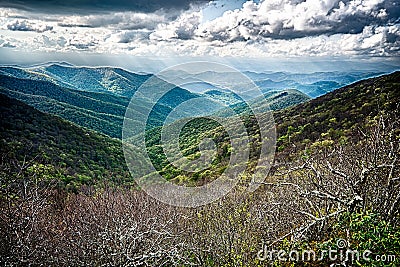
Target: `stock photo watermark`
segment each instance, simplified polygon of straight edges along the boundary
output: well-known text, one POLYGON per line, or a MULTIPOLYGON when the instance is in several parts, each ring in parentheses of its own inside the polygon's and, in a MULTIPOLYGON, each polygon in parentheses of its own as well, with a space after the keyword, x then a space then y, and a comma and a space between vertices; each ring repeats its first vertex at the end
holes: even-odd
POLYGON ((186 84, 205 83, 220 88, 241 98, 252 113, 260 131, 259 136, 262 141, 260 152, 255 170, 247 187, 248 192, 253 192, 258 188, 268 173, 275 154, 276 135, 274 119, 271 111, 263 93, 253 81, 241 72, 233 68, 222 64, 210 62, 191 62, 177 65, 166 69, 153 76, 140 86, 131 100, 125 114, 122 135, 125 160, 132 176, 141 189, 154 198, 169 205, 185 207, 196 207, 210 203, 228 194, 236 185, 246 170, 249 159, 251 138, 241 117, 229 106, 204 97, 197 97, 184 101, 173 108, 164 121, 161 131, 161 140, 160 144, 167 159, 177 170, 194 173, 211 167, 216 154, 216 143, 210 138, 203 139, 199 145, 200 158, 189 159, 183 155, 180 149, 180 133, 187 123, 198 118, 204 118, 219 123, 228 134, 231 148, 230 158, 226 168, 216 179, 209 183, 200 186, 188 187, 174 184, 163 176, 156 168, 151 158, 147 152, 146 141, 147 122, 153 118, 156 103, 166 95, 177 88, 185 88, 186 84), (212 108, 224 111, 224 115, 212 112, 212 108), (257 106, 252 100, 257 99, 257 106))
POLYGON ((305 250, 295 249, 289 250, 279 249, 275 249, 270 246, 263 244, 261 249, 257 252, 257 259, 262 262, 268 262, 272 263, 277 261, 286 262, 328 262, 333 263, 329 266, 348 266, 343 263, 366 262, 379 262, 390 263, 396 261, 396 255, 392 254, 387 255, 383 254, 374 254, 374 252, 368 249, 360 250, 352 249, 350 243, 343 239, 337 239, 336 244, 336 248, 330 247, 326 249, 317 250, 311 249, 305 250))

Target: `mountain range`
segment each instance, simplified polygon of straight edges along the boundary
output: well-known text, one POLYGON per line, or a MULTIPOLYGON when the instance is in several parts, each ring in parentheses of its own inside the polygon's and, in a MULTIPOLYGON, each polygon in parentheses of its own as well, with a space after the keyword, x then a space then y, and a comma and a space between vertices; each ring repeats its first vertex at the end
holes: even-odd
MULTIPOLYGON (((151 111, 146 127, 150 128, 161 126, 168 117, 168 123, 182 118, 223 112, 224 108, 230 107, 239 113, 248 110, 247 104, 238 96, 231 92, 206 83, 191 84, 191 91, 186 88, 174 87, 164 95, 155 103, 151 98, 135 95, 137 89, 149 79, 157 79, 155 75, 133 73, 119 68, 103 67, 96 68, 84 67, 77 67, 66 65, 51 64, 30 68, 0 67, 0 92, 11 97, 22 101, 44 112, 60 116, 79 125, 117 138, 121 138, 121 130, 126 110, 128 106, 132 113, 131 119, 141 118, 143 107, 148 107, 151 111), (171 114, 171 111, 189 99, 198 99, 196 105, 171 114)), ((281 89, 265 91, 265 98, 272 109, 280 109, 306 101, 311 97, 296 90, 288 90, 281 89)), ((156 82, 167 83, 159 78, 156 82)), ((260 107, 260 110, 265 110, 270 107, 260 107)), ((200 73, 200 77, 206 74, 200 73)), ((258 101, 254 99, 252 104, 258 101)))
MULTIPOLYGON (((102 179, 109 179, 118 183, 130 183, 130 177, 125 165, 120 141, 111 137, 120 136, 114 129, 119 129, 129 99, 118 95, 74 90, 63 87, 47 80, 18 78, 1 75, 1 125, 2 155, 19 160, 28 159, 44 163, 50 175, 60 178, 64 184, 73 188, 81 184, 90 184, 102 179), (56 114, 67 120, 62 119, 48 113, 56 114)), ((400 78, 400 71, 392 74, 361 81, 314 99, 303 102, 306 98, 295 100, 287 108, 277 107, 274 114, 278 135, 278 150, 277 159, 287 151, 294 148, 288 144, 296 143, 296 149, 300 150, 322 140, 344 140, 352 137, 355 130, 362 128, 380 112, 392 112, 397 110, 400 96, 396 87, 400 78)), ((218 149, 217 157, 212 168, 202 173, 187 173, 178 171, 164 158, 160 144, 160 125, 154 125, 146 131, 148 152, 158 170, 171 179, 192 183, 203 183, 206 176, 208 180, 222 172, 229 158, 229 140, 221 125, 207 119, 196 119, 182 129, 182 151, 188 158, 196 158, 198 153, 198 145, 201 139, 208 136, 216 141, 218 149)), ((246 106, 239 102, 232 106, 242 117, 252 139, 252 150, 250 155, 252 159, 256 157, 259 144, 256 124, 246 106)), ((288 97, 305 97, 297 91, 286 91, 270 93, 266 98, 272 106, 279 103, 282 98, 289 103, 288 97)), ((160 104, 160 113, 168 112, 168 105, 160 104)), ((220 93, 208 92, 212 95, 220 93)))

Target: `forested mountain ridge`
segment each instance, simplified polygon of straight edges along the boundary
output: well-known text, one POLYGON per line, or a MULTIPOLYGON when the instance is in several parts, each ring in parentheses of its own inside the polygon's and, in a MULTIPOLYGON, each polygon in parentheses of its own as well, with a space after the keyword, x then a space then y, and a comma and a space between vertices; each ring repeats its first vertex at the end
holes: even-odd
MULTIPOLYGON (((155 75, 151 74, 141 74, 114 67, 81 67, 68 64, 51 63, 46 65, 32 67, 28 68, 6 67, 0 67, 0 73, 14 77, 49 81, 61 86, 73 89, 94 92, 99 92, 108 93, 120 96, 131 97, 141 85, 155 75)), ((248 70, 243 73, 256 83, 264 93, 289 89, 295 89, 313 98, 317 97, 339 88, 360 80, 384 74, 381 72, 365 71, 343 72, 325 72, 303 73, 277 72, 255 73, 248 70)), ((194 93, 202 92, 209 90, 220 89, 212 85, 200 82, 195 84, 188 84, 183 87, 194 93)), ((203 72, 196 75, 200 80, 207 77, 207 75, 224 75, 224 73, 215 73, 203 72)), ((184 73, 172 73, 169 75, 187 75, 184 73)))
MULTIPOLYGON (((60 116, 79 125, 108 135, 112 137, 121 137, 121 130, 124 116, 130 99, 125 97, 111 94, 83 91, 63 87, 46 80, 37 80, 17 78, 0 74, 0 92, 9 96, 20 100, 44 112, 60 116)), ((166 116, 175 106, 184 101, 191 98, 195 98, 199 96, 183 89, 175 88, 162 98, 159 102, 155 104, 146 99, 135 99, 137 106, 147 106, 154 105, 149 123, 149 127, 161 126, 166 116)))
MULTIPOLYGON (((273 112, 277 130, 277 148, 276 161, 287 160, 291 157, 297 158, 300 153, 306 153, 312 149, 316 149, 338 143, 349 143, 359 135, 359 131, 369 127, 377 118, 381 114, 399 112, 400 92, 399 88, 400 72, 390 74, 357 82, 353 84, 334 91, 325 95, 291 107, 273 112)), ((218 176, 227 164, 230 156, 229 150, 230 141, 222 126, 210 120, 199 119, 185 127, 181 133, 181 148, 189 158, 196 158, 198 154, 198 146, 202 138, 208 137, 217 142, 219 148, 214 166, 200 174, 185 173, 199 183, 203 183, 199 177, 212 176, 218 176)), ((148 132, 148 151, 153 156, 155 165, 168 177, 183 179, 182 172, 172 166, 163 155, 160 145, 160 134, 161 128, 156 128, 148 132)), ((259 131, 256 120, 252 116, 244 115, 243 118, 254 148, 260 147, 259 131)), ((253 149, 250 154, 250 166, 257 158, 257 149, 253 149)), ((260 115, 260 120, 268 120, 269 116, 260 115)))
MULTIPOLYGON (((348 140, 357 129, 361 129, 381 111, 396 110, 399 99, 398 81, 400 77, 400 71, 395 73, 362 81, 335 91, 313 100, 286 109, 275 111, 274 115, 278 133, 278 151, 291 151, 293 147, 288 144, 297 143, 297 150, 312 146, 316 142, 323 140, 348 140)), ((23 88, 24 93, 1 88, 2 92, 20 99, 24 97, 29 101, 41 107, 45 106, 48 110, 55 109, 58 114, 64 109, 71 121, 77 118, 88 118, 94 122, 100 122, 101 130, 108 122, 111 129, 121 129, 118 123, 122 124, 127 99, 110 95, 76 91, 60 87, 48 82, 2 77, 2 84, 8 87, 23 88), (74 94, 79 94, 80 103, 75 103, 74 94), (35 91, 36 96, 28 94, 35 91), (76 108, 81 105, 81 109, 76 108)), ((8 138, 19 140, 19 134, 16 129, 12 129, 13 135, 8 132, 7 127, 17 127, 10 122, 15 119, 25 135, 21 136, 24 140, 19 143, 35 143, 35 141, 25 140, 36 135, 28 132, 36 129, 35 123, 44 124, 52 116, 41 113, 29 107, 21 108, 22 103, 2 96, 2 101, 9 104, 2 107, 5 113, 4 108, 8 107, 8 113, 3 114, 3 129, 2 134, 10 134, 8 138), (28 116, 18 114, 23 111, 25 115, 29 110, 32 114, 28 116), (15 113, 11 113, 12 108, 11 104, 16 105, 15 113), (27 121, 28 117, 33 122, 27 121), (25 123, 28 129, 25 129, 25 123)), ((227 155, 229 144, 222 128, 216 124, 206 120, 202 120, 185 127, 181 137, 185 139, 183 147, 189 157, 192 152, 194 158, 200 138, 206 136, 213 136, 220 141, 220 148, 219 161, 222 165, 227 155), (197 135, 188 135, 184 132, 192 132, 191 127, 198 127, 197 135)), ((148 132, 149 139, 148 143, 150 154, 159 157, 158 135, 159 127, 148 132)), ((247 124, 251 129, 255 129, 251 118, 244 116, 247 124)), ((122 154, 118 154, 116 165, 124 165, 122 154)), ((42 137, 46 144, 56 137, 42 137)), ((166 159, 159 159, 156 165, 168 167, 162 162, 166 159)), ((116 141, 104 141, 111 143, 113 147, 121 145, 116 141)), ((55 159, 66 153, 56 152, 55 159)), ((96 129, 95 125, 89 125, 89 129, 96 129)), ((81 130, 83 134, 88 130, 81 130)), ((54 119, 59 123, 60 119, 54 119)), ((41 145, 44 149, 47 145, 41 145)), ((54 135, 54 131, 49 132, 54 135)), ((167 108, 164 112, 168 112, 167 108)))
MULTIPOLYGON (((152 99, 134 97, 130 100, 130 97, 144 81, 150 77, 137 75, 120 69, 112 68, 82 68, 67 66, 51 65, 47 67, 40 67, 36 69, 22 69, 11 67, 0 67, 0 92, 9 96, 20 100, 42 111, 56 115, 82 126, 114 137, 121 138, 122 126, 125 112, 132 99, 131 107, 137 115, 130 119, 138 119, 141 115, 141 110, 144 106, 153 108, 147 123, 147 129, 163 125, 169 113, 180 104, 190 99, 199 98, 206 100, 189 109, 183 110, 172 115, 169 119, 174 120, 195 115, 210 115, 231 101, 226 102, 223 97, 215 98, 215 95, 193 93, 185 89, 177 87, 173 88, 169 91, 154 104, 152 99), (98 88, 92 82, 102 82, 103 74, 110 71, 124 75, 113 80, 129 80, 130 85, 119 83, 114 85, 128 94, 98 88), (78 78, 74 76, 83 73, 91 73, 86 80, 82 77, 78 78), (56 77, 54 73, 61 75, 63 79, 56 77), (74 83, 75 78, 81 83, 74 83), (46 69, 50 73, 42 71, 46 69)), ((265 96, 273 109, 281 109, 308 100, 307 96, 293 90, 287 90, 285 95, 281 94, 277 97, 273 92, 268 92, 265 96)), ((246 104, 238 103, 234 109, 238 112, 246 112, 246 104)))
MULTIPOLYGON (((396 72, 392 74, 361 81, 318 98, 286 109, 274 111, 274 115, 278 133, 278 157, 283 152, 288 153, 293 150, 292 144, 296 144, 297 151, 317 145, 324 140, 331 142, 344 141, 352 137, 355 131, 362 128, 380 112, 395 111, 400 97, 397 89, 400 72, 396 72)), ((55 86, 50 83, 45 83, 47 90, 43 90, 43 96, 35 96, 2 88, 1 92, 20 98, 26 97, 32 103, 52 109, 65 109, 72 121, 75 115, 96 118, 102 128, 108 120, 111 129, 121 129, 114 123, 119 120, 122 125, 122 117, 127 99, 109 95, 75 91, 55 86), (63 93, 68 96, 80 93, 79 98, 88 103, 89 108, 84 108, 80 110, 68 103, 55 101, 50 98, 60 97, 63 93), (109 107, 109 114, 115 110, 115 114, 109 115, 98 112, 97 108, 109 107)), ((67 155, 64 160, 75 166, 71 159, 76 158, 70 151, 66 153, 58 151, 66 148, 65 138, 56 138, 56 130, 45 130, 43 139, 38 139, 40 130, 35 124, 44 125, 53 120, 57 121, 56 125, 62 123, 64 128, 68 128, 71 124, 38 111, 3 95, 2 100, 2 110, 3 124, 2 135, 7 137, 4 142, 12 144, 14 140, 20 143, 34 144, 39 140, 44 143, 35 147, 56 147, 52 156, 58 162, 63 162, 59 155, 67 155), (12 124, 13 119, 18 123, 12 124)), ((229 156, 229 141, 222 127, 208 120, 199 120, 189 124, 183 129, 181 136, 183 143, 182 147, 186 156, 195 158, 201 138, 210 136, 218 141, 219 149, 218 160, 214 167, 217 175, 223 169, 229 156)), ((169 174, 171 166, 165 161, 158 145, 160 136, 159 132, 160 128, 155 128, 147 132, 148 139, 147 143, 150 154, 159 168, 172 179, 182 173, 169 174)), ((84 129, 82 129, 79 138, 83 140, 89 139, 87 133, 106 143, 115 148, 114 153, 104 153, 117 158, 112 166, 118 166, 125 179, 127 175, 123 158, 120 142, 84 129)), ((246 125, 250 130, 249 135, 257 136, 257 128, 255 122, 247 115, 242 115, 246 125)), ((6 85, 15 81, 32 85, 32 80, 10 78, 10 81, 4 80, 6 85)), ((195 174, 195 179, 203 178, 205 174, 195 174)), ((90 165, 96 166, 96 158, 90 160, 90 165)), ((259 139, 253 139, 253 146, 258 146, 259 139)), ((102 147, 99 143, 94 142, 94 147, 102 147)), ((99 176, 89 173, 88 177, 95 177, 99 176)), ((73 134, 79 129, 73 126, 73 134)), ((76 141, 67 141, 72 144, 77 144, 76 141)), ((42 129, 53 128, 48 125, 42 129)), ((91 151, 89 143, 86 150, 91 151)), ((41 87, 43 82, 37 81, 41 87)), ((92 125, 86 128, 96 128, 92 125)), ((211 175, 212 168, 207 173, 211 175)), ((285 93, 281 92, 275 97, 285 93)), ((85 154, 81 157, 89 156, 85 154)))
POLYGON ((381 72, 375 72, 371 71, 367 72, 341 72, 335 71, 333 72, 317 72, 304 74, 296 73, 279 72, 271 73, 263 73, 245 72, 245 74, 252 78, 262 91, 266 92, 279 89, 296 89, 309 96, 315 98, 360 80, 362 80, 384 74, 381 72))
POLYGON ((131 180, 125 164, 120 141, 81 127, 52 115, 41 112, 19 101, 0 94, 0 116, 1 120, 0 131, 1 144, 0 149, 2 157, 2 177, 12 176, 16 173, 23 173, 27 174, 36 172, 35 168, 46 177, 59 180, 62 185, 68 188, 75 189, 83 184, 94 185, 99 182, 106 182, 122 184, 131 180), (23 169, 28 167, 32 169, 23 169))
POLYGON ((102 132, 117 138, 120 134, 118 130, 118 125, 122 123, 128 100, 120 97, 115 97, 110 95, 82 92, 59 86, 53 83, 46 81, 40 81, 28 79, 22 79, 4 76, 0 76, 0 92, 9 96, 20 100, 42 111, 60 116, 82 126, 102 132))
POLYGON ((379 114, 390 113, 395 113, 399 111, 400 95, 400 72, 398 71, 393 73, 360 81, 344 87, 312 100, 289 108, 284 110, 275 112, 274 117, 276 123, 279 138, 277 145, 281 151, 291 143, 297 144, 299 149, 316 141, 321 140, 342 140, 343 142, 355 135, 357 131, 362 130, 373 122, 379 114))
POLYGON ((105 67, 98 68, 84 67, 71 67, 54 64, 43 68, 38 68, 37 71, 46 74, 55 78, 58 80, 69 83, 71 85, 76 89, 80 90, 96 92, 106 92, 127 97, 132 97, 141 84, 151 77, 153 75, 144 75, 132 73, 119 68, 105 67))
MULTIPOLYGON (((55 116, 41 112, 13 98, 0 94, 0 154, 0 261, 12 265, 49 265, 72 266, 113 265, 183 266, 187 265, 210 266, 265 266, 262 256, 264 242, 271 244, 273 249, 288 251, 319 251, 337 247, 337 240, 345 240, 356 251, 373 251, 370 261, 360 260, 360 264, 367 266, 399 266, 399 258, 384 262, 374 260, 372 255, 397 255, 400 245, 399 168, 400 138, 398 115, 400 71, 392 74, 362 81, 299 105, 274 112, 278 133, 278 151, 271 171, 257 190, 251 193, 240 183, 222 199, 201 207, 186 209, 165 205, 150 197, 136 186, 127 169, 120 141, 79 126, 55 116)), ((208 170, 189 174, 177 171, 161 159, 162 149, 158 144, 160 127, 147 130, 147 149, 155 165, 163 176, 175 183, 185 185, 203 184, 214 179, 226 168, 230 154, 229 139, 221 125, 206 119, 198 119, 186 124, 180 135, 182 153, 189 158, 197 158, 199 141, 206 137, 212 138, 217 144, 216 159, 208 170)), ((252 143, 248 172, 241 179, 246 179, 256 164, 260 143, 258 123, 250 113, 241 115, 252 143)), ((328 259, 290 264, 296 266, 327 266, 333 262, 328 259)), ((275 260, 274 264, 281 267, 288 266, 286 261, 275 260)), ((260 114, 260 121, 269 118, 260 114)), ((343 262, 337 259, 334 264, 343 262)))
POLYGON ((49 81, 61 86, 77 90, 92 92, 99 92, 112 94, 125 97, 132 97, 141 84, 151 77, 153 76, 149 74, 142 75, 130 72, 119 68, 107 67, 87 67, 65 66, 57 64, 52 64, 50 65, 24 69, 12 67, 0 67, 1 72, 10 76, 18 78, 23 78, 37 80, 44 80, 49 81))

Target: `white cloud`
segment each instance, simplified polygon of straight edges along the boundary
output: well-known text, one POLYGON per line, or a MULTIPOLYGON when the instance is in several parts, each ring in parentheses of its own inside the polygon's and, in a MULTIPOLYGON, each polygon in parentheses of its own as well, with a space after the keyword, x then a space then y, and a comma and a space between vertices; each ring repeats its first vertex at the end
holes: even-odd
POLYGON ((159 25, 154 32, 150 35, 150 39, 155 40, 181 39, 185 40, 192 39, 195 31, 199 26, 202 20, 202 11, 189 11, 182 14, 175 20, 167 24, 164 23, 159 25))
POLYGON ((0 47, 9 48, 13 48, 17 47, 12 43, 16 43, 12 41, 14 40, 10 40, 6 37, 2 35, 0 35, 0 47))
MULTIPOLYGON (((148 13, 121 12, 113 14, 96 14, 84 16, 67 16, 59 17, 47 14, 40 19, 40 15, 27 12, 22 13, 29 19, 15 19, 15 17, 3 17, 0 21, 2 32, 0 46, 24 50, 57 51, 86 51, 100 53, 123 53, 148 56, 195 55, 258 57, 348 56, 400 56, 400 24, 389 21, 391 14, 387 8, 382 6, 383 0, 270 0, 257 3, 248 0, 240 9, 225 12, 222 16, 210 21, 204 21, 203 9, 193 8, 175 17, 160 12, 148 13), (31 32, 9 32, 17 29, 31 32)), ((12 10, 5 11, 0 9, 0 13, 16 15, 12 10)))
POLYGON ((252 41, 242 42, 204 41, 191 39, 185 40, 176 39, 170 40, 149 40, 144 35, 149 33, 138 33, 134 31, 127 31, 115 32, 108 30, 99 30, 93 33, 93 29, 85 28, 74 31, 69 30, 57 35, 51 32, 34 37, 24 38, 3 38, 3 43, 23 50, 60 51, 71 51, 82 50, 100 53, 116 54, 123 53, 141 56, 160 57, 168 55, 191 56, 234 56, 250 58, 269 57, 295 57, 314 56, 318 57, 325 56, 357 56, 361 55, 372 56, 400 56, 400 24, 391 26, 380 26, 376 27, 370 26, 364 28, 363 32, 356 34, 341 34, 313 36, 293 39, 274 39, 268 38, 252 41))
POLYGON ((53 26, 38 22, 34 22, 26 20, 21 20, 17 19, 9 22, 4 25, 4 28, 13 31, 34 31, 40 33, 47 31, 53 30, 53 26))
POLYGON ((252 1, 246 2, 241 9, 226 12, 220 17, 214 20, 202 24, 194 31, 193 35, 208 40, 238 41, 247 40, 254 40, 267 37, 277 39, 290 39, 315 35, 325 34, 348 33, 356 33, 361 31, 363 27, 377 21, 385 18, 386 10, 379 8, 379 5, 385 0, 353 0, 344 2, 339 0, 307 0, 303 1, 293 0, 273 0, 271 1, 263 1, 257 4, 252 1))
POLYGON ((111 34, 105 38, 106 42, 111 43, 127 43, 143 41, 147 39, 148 39, 150 32, 148 31, 141 31, 133 30, 135 31, 126 30, 122 30, 124 31, 119 31, 111 34))
POLYGON ((146 29, 153 29, 159 24, 167 21, 168 17, 166 15, 159 12, 148 14, 144 13, 124 12, 115 12, 117 13, 100 14, 81 16, 66 16, 62 17, 59 23, 60 26, 69 27, 105 27, 121 29, 129 30, 146 29))

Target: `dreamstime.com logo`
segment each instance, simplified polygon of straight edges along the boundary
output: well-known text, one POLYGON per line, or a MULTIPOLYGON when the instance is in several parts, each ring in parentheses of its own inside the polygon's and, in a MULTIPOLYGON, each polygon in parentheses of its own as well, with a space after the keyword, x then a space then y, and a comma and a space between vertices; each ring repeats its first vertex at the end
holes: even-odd
POLYGON ((274 261, 293 262, 331 262, 331 266, 349 266, 345 264, 363 261, 366 262, 376 261, 388 263, 396 261, 396 255, 377 255, 368 249, 363 251, 354 250, 346 240, 342 239, 337 239, 336 246, 338 248, 329 248, 325 250, 318 251, 312 250, 289 250, 291 251, 271 249, 268 245, 263 244, 262 249, 257 252, 257 259, 261 261, 276 262, 274 261))
POLYGON ((209 62, 191 62, 168 68, 151 77, 138 88, 131 100, 125 114, 122 135, 124 154, 126 162, 131 174, 140 188, 150 195, 158 200, 171 205, 186 207, 195 207, 207 204, 224 196, 235 186, 248 167, 250 150, 250 137, 242 119, 230 106, 220 101, 216 101, 211 97, 195 97, 187 98, 180 88, 188 88, 196 91, 216 89, 234 97, 239 97, 249 107, 249 112, 253 114, 258 125, 261 144, 257 165, 247 189, 251 192, 257 189, 268 173, 274 156, 276 139, 276 134, 274 120, 263 93, 259 89, 249 78, 237 70, 225 65, 209 62), (215 158, 217 150, 217 146, 212 138, 204 138, 199 145, 200 156, 194 159, 190 159, 184 156, 180 150, 180 133, 187 123, 198 118, 203 118, 214 121, 222 125, 229 138, 231 147, 229 162, 226 168, 218 178, 202 186, 190 187, 176 185, 163 177, 153 164, 146 147, 146 131, 152 125, 156 125, 158 121, 162 121, 161 140, 162 151, 170 163, 180 171, 189 172, 200 172, 208 169, 215 158), (179 103, 163 117, 169 104, 179 99, 179 103))

